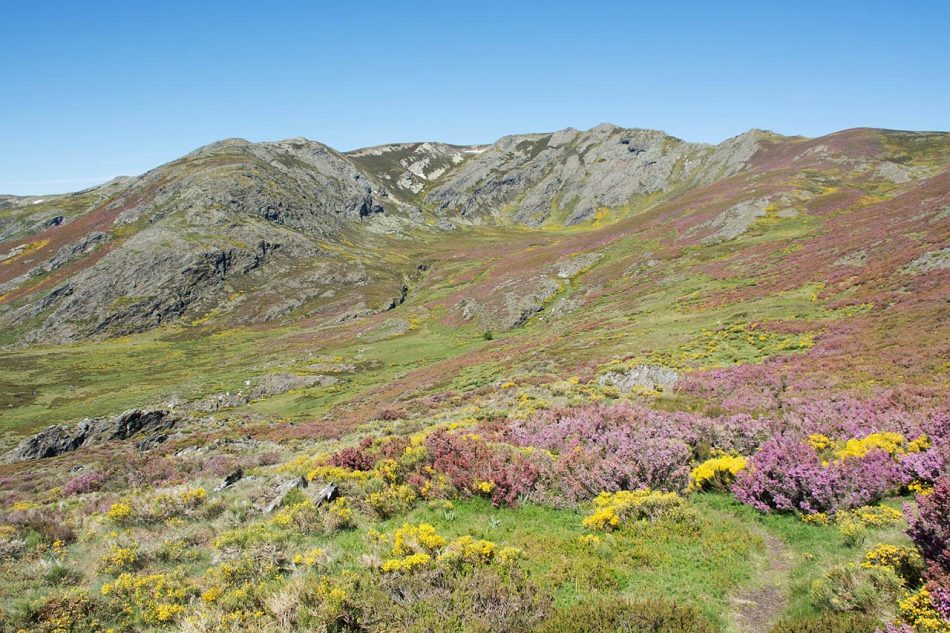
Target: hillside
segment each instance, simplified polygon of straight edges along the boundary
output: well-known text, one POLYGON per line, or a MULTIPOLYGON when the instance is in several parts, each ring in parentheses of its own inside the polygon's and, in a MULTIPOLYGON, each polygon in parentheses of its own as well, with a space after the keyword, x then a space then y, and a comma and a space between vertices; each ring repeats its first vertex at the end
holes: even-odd
POLYGON ((306 138, 261 143, 229 138, 145 173, 64 196, 0 196, 0 482, 0 545, 7 580, 0 584, 0 628, 47 630, 607 630, 630 609, 658 614, 640 630, 750 631, 867 630, 898 620, 924 631, 945 629, 920 623, 900 601, 930 588, 938 612, 945 554, 920 549, 931 569, 898 579, 865 578, 859 564, 875 544, 893 545, 912 558, 922 539, 893 508, 936 486, 930 504, 942 503, 950 454, 950 321, 950 133, 852 129, 813 139, 753 130, 717 145, 690 143, 656 131, 602 126, 514 136, 483 146, 399 142, 342 153, 306 138), (876 589, 874 605, 840 609, 820 588, 838 573, 876 589), (788 454, 812 470, 788 475, 788 454), (568 626, 601 617, 605 628, 568 626), (273 513, 260 511, 282 493, 273 513))

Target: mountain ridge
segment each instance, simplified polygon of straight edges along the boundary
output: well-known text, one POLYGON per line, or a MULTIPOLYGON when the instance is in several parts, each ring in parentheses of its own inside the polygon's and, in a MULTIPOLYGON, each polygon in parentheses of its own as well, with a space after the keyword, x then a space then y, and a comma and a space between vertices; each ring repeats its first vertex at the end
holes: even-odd
MULTIPOLYGON (((583 131, 567 128, 554 132, 504 136, 492 145, 452 145, 434 142, 386 144, 344 152, 302 137, 257 143, 234 137, 211 143, 132 179, 119 179, 66 196, 5 198, 0 203, 0 317, 21 343, 58 342, 132 334, 177 321, 233 312, 235 324, 273 321, 308 305, 334 319, 383 309, 399 294, 410 269, 398 270, 385 263, 409 241, 424 244, 476 226, 551 231, 612 224, 678 198, 688 204, 664 226, 676 226, 681 239, 698 239, 709 245, 733 241, 773 208, 805 203, 824 187, 825 173, 856 191, 909 187, 944 169, 950 135, 853 128, 812 140, 753 129, 714 145, 686 142, 661 132, 603 124, 583 131), (699 209, 720 209, 715 218, 696 215, 699 209), (294 300, 277 298, 292 287, 298 295, 294 300)), ((464 312, 503 330, 518 326, 559 289, 556 282, 517 288, 506 306, 488 306, 473 296, 464 312)))

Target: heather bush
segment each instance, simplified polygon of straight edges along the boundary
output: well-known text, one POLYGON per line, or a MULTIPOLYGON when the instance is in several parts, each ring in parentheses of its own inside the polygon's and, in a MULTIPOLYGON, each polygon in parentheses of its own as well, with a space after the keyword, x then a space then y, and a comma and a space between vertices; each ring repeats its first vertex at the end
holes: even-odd
POLYGON ((62 488, 62 493, 64 497, 88 493, 98 490, 107 479, 107 475, 103 473, 95 471, 81 474, 69 480, 62 488))
POLYGON ((916 495, 918 508, 915 513, 910 507, 904 507, 909 526, 908 534, 921 553, 927 565, 927 575, 929 579, 936 581, 943 587, 950 588, 950 475, 944 475, 935 482, 933 491, 927 495, 916 495))
POLYGON ((802 512, 807 514, 819 512, 834 512, 872 503, 900 488, 907 481, 898 465, 885 450, 873 449, 862 456, 824 462, 816 449, 811 445, 783 436, 770 441, 750 458, 747 469, 738 474, 732 491, 739 500, 765 512, 777 510, 802 512))
POLYGON ((696 607, 680 605, 668 600, 634 600, 615 598, 584 601, 556 611, 535 629, 535 633, 614 633, 619 632, 642 633, 713 633, 719 629, 703 618, 696 607))
POLYGON ((524 455, 506 445, 493 444, 484 440, 480 435, 440 429, 428 435, 425 441, 426 453, 434 470, 445 475, 457 490, 476 495, 483 490, 481 484, 491 482, 491 498, 494 505, 515 505, 519 500, 532 492, 539 475, 539 468, 524 455))

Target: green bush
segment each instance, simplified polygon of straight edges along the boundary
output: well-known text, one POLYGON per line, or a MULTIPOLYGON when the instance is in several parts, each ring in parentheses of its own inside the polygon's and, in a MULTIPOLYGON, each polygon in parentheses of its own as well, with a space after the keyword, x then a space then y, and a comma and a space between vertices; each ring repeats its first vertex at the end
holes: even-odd
POLYGON ((879 621, 875 618, 863 615, 845 614, 824 614, 819 616, 803 617, 782 619, 771 629, 771 633, 874 633, 880 626, 879 621))
POLYGON ((536 629, 536 633, 712 633, 719 629, 703 618, 696 607, 680 605, 667 600, 626 600, 620 598, 580 603, 557 611, 536 629))
POLYGON ((821 578, 814 581, 811 588, 811 602, 819 610, 837 613, 851 612, 872 615, 885 614, 892 610, 902 590, 902 582, 892 568, 876 567, 865 568, 852 564, 834 566, 821 578))

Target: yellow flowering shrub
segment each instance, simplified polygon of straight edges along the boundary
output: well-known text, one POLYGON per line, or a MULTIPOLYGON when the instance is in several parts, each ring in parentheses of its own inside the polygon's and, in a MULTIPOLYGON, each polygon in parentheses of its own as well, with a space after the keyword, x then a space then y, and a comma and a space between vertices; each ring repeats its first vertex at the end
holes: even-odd
POLYGON ((932 486, 916 480, 907 485, 908 491, 916 495, 920 495, 925 496, 930 494, 934 491, 932 486))
POLYGON ((366 503, 379 517, 384 519, 407 512, 411 508, 417 497, 416 493, 410 486, 403 484, 388 486, 381 491, 370 493, 366 498, 366 503))
POLYGON ((438 557, 439 562, 445 562, 458 567, 475 567, 489 564, 496 561, 504 563, 514 560, 521 555, 521 549, 509 547, 499 547, 493 542, 485 540, 477 540, 468 535, 464 535, 449 543, 438 557))
POLYGON ((196 587, 186 583, 181 577, 162 573, 139 575, 124 572, 114 582, 104 584, 101 589, 102 596, 118 600, 125 607, 124 612, 130 621, 137 624, 154 625, 168 624, 177 619, 185 610, 185 605, 191 596, 196 593, 196 587))
POLYGON ((681 506, 683 501, 680 496, 672 492, 665 493, 648 489, 631 491, 603 492, 594 499, 594 512, 583 520, 584 527, 595 530, 611 530, 630 520, 645 519, 653 520, 673 508, 681 506))
POLYGON ((942 619, 934 604, 930 593, 925 586, 916 591, 908 593, 898 603, 898 612, 901 620, 914 627, 916 631, 923 633, 950 633, 950 623, 942 619))
POLYGON ((891 544, 879 544, 866 552, 864 560, 860 565, 865 568, 882 567, 893 569, 897 574, 908 586, 918 582, 924 567, 923 561, 917 550, 911 547, 890 545, 891 544))
MULTIPOLYGON (((835 451, 835 456, 840 459, 863 457, 873 449, 881 449, 894 456, 908 452, 908 442, 902 434, 893 432, 881 432, 871 434, 862 438, 853 438, 846 441, 843 447, 835 451)), ((921 445, 915 443, 915 447, 921 445)))
POLYGON ((140 564, 139 545, 136 541, 131 541, 125 544, 114 543, 100 559, 100 568, 104 573, 114 574, 135 569, 140 564))
POLYGON ((372 472, 351 470, 342 467, 322 465, 310 469, 306 474, 307 481, 327 481, 344 482, 348 481, 359 482, 364 482, 372 476, 372 472))
POLYGON ((818 452, 823 452, 833 447, 834 445, 834 441, 826 435, 817 433, 808 436, 807 443, 818 452))
POLYGON ((325 557, 325 551, 321 548, 314 548, 305 552, 294 555, 292 562, 296 565, 310 567, 317 565, 325 557))
POLYGON ((495 483, 490 481, 482 481, 477 483, 476 483, 475 487, 477 491, 483 494, 491 494, 495 488, 495 483))
POLYGON ((387 559, 381 564, 380 569, 385 573, 411 573, 425 567, 432 561, 432 557, 428 554, 420 552, 419 553, 411 554, 402 557, 387 559))
POLYGON ((833 519, 828 514, 821 512, 815 512, 817 513, 805 514, 800 515, 801 520, 807 524, 813 525, 827 526, 833 524, 833 519))
POLYGON ((747 461, 745 457, 739 456, 722 455, 718 457, 714 457, 705 461, 692 470, 690 481, 690 489, 699 491, 718 490, 726 490, 735 480, 737 474, 746 468, 747 461))
POLYGON ((107 517, 112 521, 120 525, 126 524, 131 520, 132 514, 132 506, 126 502, 117 502, 112 504, 106 514, 107 517))
POLYGON ((446 545, 446 539, 439 535, 434 527, 430 524, 425 523, 417 525, 411 525, 407 523, 395 531, 392 552, 395 556, 403 556, 420 552, 432 553, 446 545))
POLYGON ((893 508, 881 505, 875 506, 862 506, 848 511, 840 512, 836 515, 836 520, 839 525, 850 523, 856 523, 864 527, 877 529, 895 526, 899 524, 903 519, 903 514, 899 511, 893 508))
POLYGON ((323 523, 324 531, 330 533, 342 529, 354 528, 356 525, 354 513, 350 507, 347 497, 340 497, 330 503, 325 505, 325 512, 323 516, 323 523))

